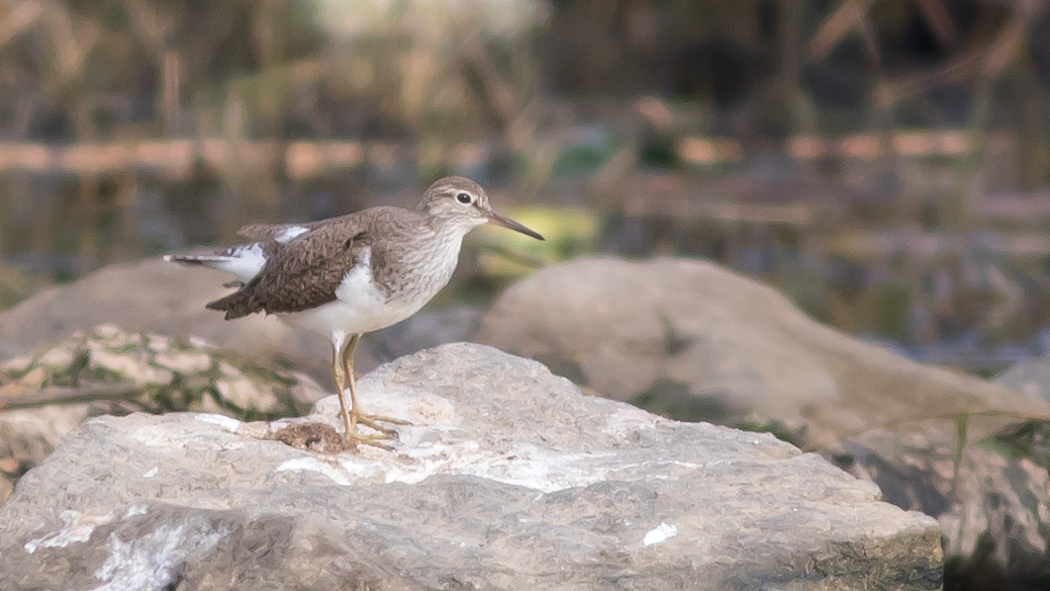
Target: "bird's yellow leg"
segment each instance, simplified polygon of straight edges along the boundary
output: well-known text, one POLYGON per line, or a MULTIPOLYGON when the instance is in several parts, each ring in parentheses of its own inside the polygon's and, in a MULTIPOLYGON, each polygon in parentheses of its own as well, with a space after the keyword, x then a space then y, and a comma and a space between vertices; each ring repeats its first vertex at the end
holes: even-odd
POLYGON ((368 415, 360 411, 359 405, 356 398, 356 383, 353 368, 353 362, 354 350, 359 339, 360 335, 354 335, 347 344, 342 353, 342 371, 347 377, 351 399, 350 420, 352 425, 363 424, 384 434, 384 438, 397 438, 397 431, 380 426, 377 422, 383 422, 401 425, 410 425, 408 421, 380 415, 368 415))
POLYGON ((344 432, 348 437, 353 431, 353 425, 345 398, 345 375, 341 361, 341 353, 339 344, 333 344, 333 353, 332 370, 333 378, 340 405, 340 414, 344 427, 344 432))
POLYGON ((341 349, 337 343, 333 348, 333 362, 332 371, 340 405, 340 414, 344 427, 344 438, 350 440, 392 451, 390 447, 377 441, 393 437, 385 432, 381 435, 364 435, 356 433, 356 424, 360 422, 369 426, 368 422, 360 420, 361 416, 357 409, 354 380, 352 369, 347 373, 346 367, 347 350, 352 363, 353 350, 360 336, 355 334, 341 349), (345 397, 348 384, 351 395, 351 404, 348 408, 345 397))

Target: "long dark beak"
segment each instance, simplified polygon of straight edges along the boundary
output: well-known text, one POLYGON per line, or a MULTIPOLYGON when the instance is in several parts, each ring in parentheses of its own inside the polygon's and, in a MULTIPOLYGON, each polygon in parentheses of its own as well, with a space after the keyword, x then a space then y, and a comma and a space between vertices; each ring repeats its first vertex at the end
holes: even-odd
POLYGON ((490 221, 510 229, 521 233, 539 240, 545 240, 542 235, 517 222, 503 216, 489 209, 486 214, 490 221))

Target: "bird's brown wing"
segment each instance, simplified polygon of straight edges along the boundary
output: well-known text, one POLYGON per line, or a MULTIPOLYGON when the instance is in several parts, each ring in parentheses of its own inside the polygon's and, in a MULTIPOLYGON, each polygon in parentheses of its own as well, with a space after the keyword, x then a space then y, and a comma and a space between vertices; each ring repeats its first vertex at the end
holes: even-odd
POLYGON ((253 242, 265 242, 272 241, 283 232, 293 226, 286 224, 252 224, 241 227, 236 234, 253 242))
MULTIPOLYGON (((293 228, 302 228, 310 232, 317 229, 331 226, 336 227, 342 227, 353 226, 360 223, 369 217, 363 212, 356 212, 333 218, 318 221, 298 223, 280 224, 252 224, 246 225, 237 230, 237 235, 254 242, 264 243, 275 240, 283 233, 293 228)), ((303 234, 297 237, 306 236, 303 234)))
MULTIPOLYGON (((262 271, 251 281, 237 292, 208 304, 208 308, 226 311, 226 319, 237 318, 261 311, 268 313, 291 312, 309 309, 336 300, 335 292, 346 273, 359 261, 362 250, 372 244, 368 233, 369 221, 367 216, 349 215, 322 223, 314 223, 309 233, 286 244, 277 244, 262 271)), ((262 225, 245 227, 241 233, 246 236, 245 231, 259 232, 254 236, 262 236, 263 230, 248 230, 252 228, 276 228, 262 225)), ((282 226, 278 233, 290 226, 282 226)))

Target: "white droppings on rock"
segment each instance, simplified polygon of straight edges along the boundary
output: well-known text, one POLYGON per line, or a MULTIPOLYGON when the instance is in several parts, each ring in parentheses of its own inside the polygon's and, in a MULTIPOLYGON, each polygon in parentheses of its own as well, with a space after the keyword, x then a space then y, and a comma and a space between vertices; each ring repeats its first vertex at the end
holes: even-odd
POLYGON ((569 488, 586 486, 605 480, 606 470, 596 470, 586 461, 613 454, 609 453, 592 454, 588 453, 564 453, 524 446, 515 451, 515 456, 509 457, 501 454, 495 457, 485 457, 486 453, 480 453, 477 461, 469 462, 462 466, 459 472, 509 484, 518 485, 548 493, 569 488))
POLYGON ((236 432, 242 424, 240 420, 220 414, 199 413, 194 416, 196 420, 203 422, 217 425, 225 431, 232 433, 236 432))
POLYGON ((124 515, 124 519, 139 515, 145 515, 148 513, 148 509, 146 505, 137 504, 135 505, 130 505, 124 515))
POLYGON ((143 478, 152 478, 158 474, 159 470, 159 466, 154 466, 149 470, 142 475, 143 478))
POLYGON ((227 533, 224 529, 212 530, 202 535, 199 531, 192 531, 201 528, 202 523, 162 525, 152 532, 129 541, 122 540, 115 532, 109 535, 107 545, 111 554, 93 575, 104 583, 91 591, 121 591, 134 589, 149 590, 161 590, 169 587, 175 579, 179 567, 190 559, 207 554, 227 533))
POLYGON ((295 472, 310 471, 319 473, 329 478, 337 485, 349 485, 351 482, 349 478, 330 465, 324 463, 313 457, 307 456, 286 460, 276 467, 274 471, 278 472, 291 471, 295 472))
POLYGON ((67 510, 60 513, 60 518, 65 522, 65 526, 58 531, 46 536, 28 541, 23 547, 28 553, 32 554, 39 548, 63 548, 71 543, 88 541, 92 533, 96 527, 110 522, 113 518, 113 513, 98 515, 83 514, 77 511, 67 510))
MULTIPOLYGON (((537 490, 541 494, 594 484, 626 471, 649 474, 656 481, 704 467, 699 464, 674 460, 650 461, 638 464, 622 464, 613 469, 601 459, 616 453, 611 451, 573 453, 534 444, 518 445, 513 450, 497 448, 464 435, 458 430, 462 420, 451 401, 434 395, 372 397, 369 389, 363 388, 362 405, 371 412, 410 420, 412 425, 398 427, 399 441, 394 444, 397 456, 363 445, 356 452, 340 454, 336 457, 337 467, 325 465, 353 484, 366 482, 415 484, 435 475, 467 475, 537 490)), ((620 408, 610 414, 604 432, 618 438, 641 429, 653 429, 657 419, 643 411, 631 408, 620 408)), ((315 413, 322 416, 334 415, 339 407, 333 395, 318 402, 315 413)))
POLYGON ((660 524, 646 533, 643 538, 642 543, 644 546, 648 546, 661 543, 670 538, 677 536, 678 532, 678 528, 673 525, 662 522, 660 524))
POLYGON ((372 453, 370 448, 363 448, 353 454, 340 454, 337 461, 346 480, 413 484, 435 475, 468 475, 536 490, 545 493, 593 484, 605 480, 608 470, 594 468, 595 461, 612 453, 566 453, 529 445, 519 446, 510 453, 498 451, 482 446, 475 440, 462 440, 450 443, 424 443, 417 446, 399 447, 395 462, 386 451, 372 453))

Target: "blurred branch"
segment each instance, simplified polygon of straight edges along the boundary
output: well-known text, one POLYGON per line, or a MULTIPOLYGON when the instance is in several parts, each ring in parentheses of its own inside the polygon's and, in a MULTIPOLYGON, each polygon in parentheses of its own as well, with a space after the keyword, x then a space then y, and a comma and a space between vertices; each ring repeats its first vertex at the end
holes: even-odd
POLYGON ((1045 5, 1023 1, 1015 4, 1009 20, 988 46, 975 49, 946 64, 918 74, 880 82, 876 90, 877 103, 881 106, 887 107, 929 91, 933 87, 981 77, 997 78, 1025 49, 1032 22, 1045 10, 1045 5))
POLYGON ((100 26, 95 21, 76 19, 61 5, 50 4, 45 15, 51 26, 49 30, 53 47, 57 53, 57 73, 61 84, 70 85, 73 80, 81 77, 84 62, 100 36, 100 26))
POLYGON ((0 20, 0 49, 9 42, 35 23, 43 13, 44 7, 42 2, 18 2, 15 7, 4 19, 0 20))
POLYGON ((503 78, 490 53, 483 46, 477 33, 467 36, 460 46, 460 52, 468 63, 473 66, 482 82, 483 89, 496 113, 502 127, 506 129, 520 109, 518 95, 513 89, 503 78))
POLYGON ((34 408, 51 404, 70 404, 96 401, 101 400, 118 400, 135 398, 144 392, 141 386, 115 384, 111 385, 80 387, 52 387, 41 389, 32 389, 7 386, 0 388, 0 410, 10 410, 26 408, 34 408))
POLYGON ((827 17, 821 24, 810 44, 809 53, 813 59, 821 60, 827 57, 831 50, 845 39, 851 31, 856 31, 862 40, 868 53, 877 62, 879 58, 879 49, 873 26, 870 21, 868 13, 877 0, 845 0, 829 17, 827 17))
POLYGON ((957 32, 954 24, 948 11, 941 0, 918 0, 919 8, 935 37, 944 45, 951 45, 955 40, 957 36, 957 32))
POLYGON ((1032 22, 1045 11, 1046 7, 1045 3, 1041 1, 1037 2, 1030 0, 1018 0, 1012 3, 1013 9, 1010 19, 992 44, 986 51, 986 55, 982 61, 982 75, 996 78, 1022 51, 1028 38, 1032 22))
MULTIPOLYGON (((877 63, 880 58, 880 51, 874 26, 871 21, 870 12, 878 0, 844 0, 832 14, 824 19, 811 41, 809 53, 812 59, 822 60, 853 31, 859 35, 870 58, 877 63)), ((957 32, 949 12, 941 0, 917 0, 920 12, 936 38, 945 45, 951 45, 957 37, 957 32)))
POLYGON ((133 25, 133 29, 147 45, 156 58, 167 48, 167 39, 173 27, 173 19, 163 19, 154 8, 145 4, 144 0, 123 0, 126 11, 133 25))

